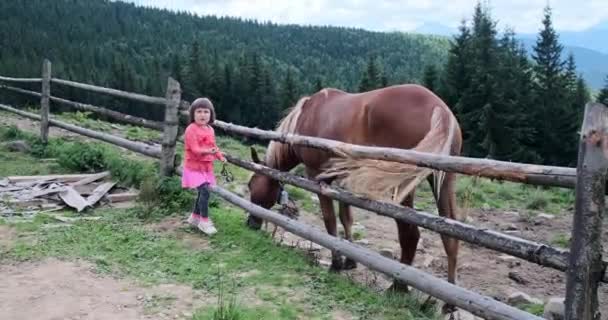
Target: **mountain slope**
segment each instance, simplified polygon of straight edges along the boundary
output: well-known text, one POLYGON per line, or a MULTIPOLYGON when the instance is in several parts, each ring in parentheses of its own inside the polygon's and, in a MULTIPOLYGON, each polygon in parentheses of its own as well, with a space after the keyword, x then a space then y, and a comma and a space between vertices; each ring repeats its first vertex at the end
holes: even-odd
POLYGON ((353 90, 358 84, 361 72, 370 55, 378 55, 378 61, 388 73, 389 81, 396 82, 421 78, 423 67, 428 63, 443 64, 448 43, 445 38, 397 33, 379 33, 347 28, 284 26, 257 23, 240 19, 209 17, 200 18, 190 14, 138 7, 128 3, 99 0, 58 0, 54 1, 32 0, 5 0, 0 3, 0 73, 23 76, 38 76, 42 58, 47 57, 53 61, 55 74, 83 81, 111 84, 117 77, 111 71, 117 60, 122 61, 135 71, 137 83, 131 89, 142 91, 149 89, 158 93, 159 88, 147 88, 146 78, 160 79, 171 70, 174 54, 187 61, 190 46, 194 40, 200 41, 202 56, 212 57, 216 53, 220 64, 229 63, 235 65, 245 52, 256 52, 270 66, 273 74, 282 76, 287 68, 294 68, 297 77, 304 83, 304 90, 309 91, 318 77, 326 84, 353 90))

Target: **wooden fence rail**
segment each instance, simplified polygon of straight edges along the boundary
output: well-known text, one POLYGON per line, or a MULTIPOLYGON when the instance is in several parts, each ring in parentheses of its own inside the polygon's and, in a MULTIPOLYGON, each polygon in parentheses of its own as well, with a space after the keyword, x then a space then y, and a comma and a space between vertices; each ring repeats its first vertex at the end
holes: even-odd
MULTIPOLYGON (((567 271, 569 252, 552 246, 523 239, 484 228, 477 227, 461 222, 399 205, 381 201, 371 200, 342 189, 336 188, 288 173, 279 171, 262 165, 240 159, 230 155, 226 155, 228 162, 240 167, 272 178, 285 183, 353 205, 360 208, 374 212, 380 215, 423 227, 441 234, 447 235, 463 241, 521 258, 527 261, 562 271, 567 271)), ((601 280, 608 283, 608 275, 603 273, 601 280)), ((604 266, 608 266, 608 261, 603 261, 604 266)))
POLYGON ((128 92, 120 90, 108 88, 87 84, 80 83, 62 79, 52 78, 50 82, 54 83, 69 86, 76 88, 99 93, 111 95, 117 97, 125 98, 146 103, 160 105, 166 105, 167 100, 165 98, 150 96, 142 94, 128 92))
POLYGON ((321 245, 333 251, 339 252, 350 258, 367 266, 371 269, 376 270, 406 283, 430 295, 453 305, 469 311, 476 315, 487 319, 510 320, 541 320, 543 319, 516 308, 437 278, 415 268, 385 257, 371 250, 345 240, 337 238, 312 226, 291 219, 256 205, 218 186, 211 186, 210 191, 216 194, 229 202, 242 208, 254 215, 280 226, 290 232, 321 245))
MULTIPOLYGON (((161 149, 156 145, 150 145, 133 141, 108 134, 95 131, 59 121, 53 119, 49 119, 49 124, 78 134, 113 144, 138 153, 158 159, 161 159, 161 149)), ((27 118, 39 121, 41 120, 41 116, 36 114, 31 113, 20 110, 1 104, 0 105, 0 110, 3 110, 17 114, 27 118)))
POLYGON ((576 168, 572 168, 515 163, 502 161, 454 156, 446 156, 403 149, 355 145, 327 139, 268 131, 255 128, 249 128, 217 120, 213 125, 226 131, 263 140, 269 140, 321 149, 342 157, 364 158, 395 161, 439 170, 502 180, 506 180, 528 184, 574 188, 576 184, 576 168))
MULTIPOLYGON (((108 109, 104 107, 81 103, 53 96, 49 96, 50 101, 69 106, 77 110, 94 113, 100 115, 105 116, 118 122, 143 127, 154 130, 163 131, 164 126, 163 123, 134 116, 108 109)), ((37 97, 41 97, 40 93, 11 86, 0 85, 0 89, 2 89, 25 94, 37 97)))
POLYGON ((43 80, 40 78, 16 78, 0 76, 0 81, 11 82, 30 83, 39 83, 43 80))

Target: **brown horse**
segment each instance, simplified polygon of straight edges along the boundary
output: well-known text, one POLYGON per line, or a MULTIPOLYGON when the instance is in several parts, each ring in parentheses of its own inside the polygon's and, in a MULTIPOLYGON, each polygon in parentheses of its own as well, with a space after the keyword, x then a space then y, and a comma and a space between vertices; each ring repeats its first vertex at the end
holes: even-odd
MULTIPOLYGON (((335 89, 324 89, 311 96, 300 99, 278 126, 278 132, 325 138, 360 145, 400 148, 451 155, 460 155, 462 140, 460 128, 453 114, 443 101, 429 90, 419 85, 397 85, 362 93, 348 93, 335 89)), ((253 161, 281 171, 289 171, 302 162, 309 178, 338 183, 345 189, 377 199, 395 202, 413 208, 415 186, 425 179, 431 184, 440 215, 454 219, 462 220, 457 211, 454 191, 455 177, 453 173, 445 173, 400 163, 366 159, 333 158, 331 153, 317 149, 271 141, 268 147, 264 161, 260 161, 256 151, 252 149, 253 161)), ((254 174, 249 182, 250 199, 253 203, 269 208, 275 203, 279 194, 279 182, 264 175, 254 174)), ((410 265, 413 261, 420 234, 417 226, 397 221, 398 235, 401 248, 401 262, 410 265)), ((441 236, 448 259, 448 281, 455 284, 458 247, 458 240, 441 236)), ((318 195, 325 226, 329 234, 337 236, 337 227, 333 204, 330 198, 318 195)), ((339 216, 344 228, 344 237, 352 242, 351 228, 353 221, 349 205, 340 202, 339 216)), ((343 262, 339 255, 332 253, 331 270, 355 268, 357 263, 349 259, 343 262)), ((259 228, 262 222, 259 218, 249 215, 248 225, 253 228, 259 228)), ((394 283, 392 288, 408 290, 403 284, 394 283)))

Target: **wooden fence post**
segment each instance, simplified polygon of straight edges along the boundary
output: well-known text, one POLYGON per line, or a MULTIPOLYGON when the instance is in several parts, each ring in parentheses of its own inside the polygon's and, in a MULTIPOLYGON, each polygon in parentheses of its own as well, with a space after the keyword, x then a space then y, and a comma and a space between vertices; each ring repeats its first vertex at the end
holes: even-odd
POLYGON ((606 175, 608 168, 608 107, 598 103, 588 103, 585 107, 585 113, 581 133, 578 157, 575 211, 573 221, 569 267, 567 274, 565 310, 566 320, 600 320, 600 314, 598 307, 598 286, 604 272, 602 265, 602 249, 601 240, 602 222, 605 206, 604 200, 606 175))
POLYGON ((181 92, 180 83, 170 77, 168 79, 166 95, 166 107, 163 138, 162 145, 162 154, 160 168, 160 172, 162 176, 170 176, 173 172, 175 168, 176 143, 177 139, 179 121, 178 116, 178 110, 181 99, 181 92))
POLYGON ((42 69, 41 92, 41 107, 40 111, 41 115, 40 131, 41 135, 41 140, 45 145, 48 141, 49 124, 50 98, 50 91, 51 69, 51 63, 48 59, 44 59, 42 69))

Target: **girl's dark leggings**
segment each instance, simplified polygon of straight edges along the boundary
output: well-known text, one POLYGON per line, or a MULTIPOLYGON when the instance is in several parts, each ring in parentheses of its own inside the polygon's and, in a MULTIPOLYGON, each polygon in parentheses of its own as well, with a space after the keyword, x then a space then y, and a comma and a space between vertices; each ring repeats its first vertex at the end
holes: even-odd
POLYGON ((198 192, 198 194, 194 207, 193 212, 200 215, 205 218, 208 217, 208 205, 210 193, 208 189, 207 188, 209 184, 205 183, 203 184, 197 188, 198 192))

